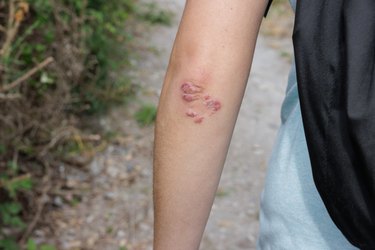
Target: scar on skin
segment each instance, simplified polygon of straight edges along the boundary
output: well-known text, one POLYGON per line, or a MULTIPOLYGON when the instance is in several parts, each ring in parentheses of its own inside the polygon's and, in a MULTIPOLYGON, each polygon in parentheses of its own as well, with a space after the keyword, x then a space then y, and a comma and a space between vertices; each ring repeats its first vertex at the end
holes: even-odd
POLYGON ((188 102, 191 102, 199 99, 199 95, 187 94, 183 94, 183 99, 188 102))
POLYGON ((220 110, 221 106, 221 103, 219 101, 215 100, 208 99, 205 103, 206 106, 213 111, 217 111, 220 110))
POLYGON ((194 118, 194 122, 199 124, 203 122, 204 118, 205 117, 199 117, 195 119, 194 118))
POLYGON ((181 85, 182 97, 183 100, 189 104, 188 109, 185 113, 187 117, 192 118, 195 123, 202 123, 205 118, 212 115, 221 109, 221 103, 206 93, 204 88, 198 85, 188 82, 186 82, 181 85))
POLYGON ((194 111, 190 109, 186 112, 186 115, 193 118, 199 116, 197 115, 199 114, 194 111))
POLYGON ((182 91, 186 94, 194 94, 199 93, 203 91, 203 88, 197 85, 190 83, 184 83, 181 87, 182 91))

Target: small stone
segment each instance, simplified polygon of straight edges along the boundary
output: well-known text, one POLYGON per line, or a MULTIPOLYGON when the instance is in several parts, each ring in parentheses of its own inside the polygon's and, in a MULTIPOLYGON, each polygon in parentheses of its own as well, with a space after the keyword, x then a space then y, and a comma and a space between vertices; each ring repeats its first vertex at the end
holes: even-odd
POLYGON ((108 166, 106 173, 107 171, 107 173, 110 177, 115 178, 119 173, 118 169, 116 167, 110 166, 109 168, 108 166))
POLYGON ((98 239, 99 238, 98 235, 94 234, 96 235, 94 235, 87 239, 87 245, 90 247, 94 246, 94 245, 98 239))
POLYGON ((106 194, 105 192, 104 198, 108 200, 113 200, 117 197, 116 196, 114 192, 107 192, 106 194))
POLYGON ((221 220, 218 222, 218 226, 224 228, 229 228, 233 226, 233 222, 229 220, 221 220))
POLYGON ((79 182, 77 180, 70 178, 68 178, 65 185, 67 188, 71 188, 72 189, 78 186, 79 182))
POLYGON ((55 196, 57 197, 54 197, 53 201, 53 205, 58 206, 56 207, 60 207, 64 205, 62 198, 59 196, 55 196))
POLYGON ((94 221, 94 217, 95 216, 91 215, 87 217, 86 220, 87 223, 92 223, 94 221))
POLYGON ((132 160, 133 158, 132 154, 130 153, 129 153, 125 156, 125 160, 128 161, 132 160))
POLYGON ((66 245, 66 248, 69 249, 77 249, 77 248, 79 249, 82 245, 83 244, 79 241, 72 241, 70 243, 69 241, 66 245))
POLYGON ((101 164, 96 160, 94 160, 90 165, 89 169, 90 169, 91 174, 95 175, 99 175, 101 172, 103 168, 103 164, 101 164))
POLYGON ((125 236, 125 232, 121 230, 120 229, 117 233, 117 237, 120 238, 124 238, 125 236))

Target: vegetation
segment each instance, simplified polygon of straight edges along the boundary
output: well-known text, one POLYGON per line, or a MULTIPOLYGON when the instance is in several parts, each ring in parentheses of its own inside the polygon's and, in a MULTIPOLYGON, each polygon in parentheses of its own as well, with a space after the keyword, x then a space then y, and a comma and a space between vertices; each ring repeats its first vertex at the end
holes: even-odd
MULTIPOLYGON (((146 5, 134 0, 57 0, 53 1, 37 0, 0 0, 0 163, 0 249, 10 250, 24 248, 29 250, 38 249, 56 249, 49 245, 38 245, 29 237, 46 208, 48 194, 56 179, 61 178, 56 172, 56 166, 62 161, 72 164, 72 155, 88 150, 94 152, 101 147, 100 137, 82 133, 81 117, 89 115, 103 114, 112 105, 123 103, 135 90, 130 79, 116 72, 126 67, 130 53, 127 45, 133 36, 130 27, 132 23, 141 21, 168 24, 172 18, 169 13, 158 9, 156 5, 146 5)), ((143 111, 140 120, 146 124, 153 119, 153 109, 143 111)))
POLYGON ((156 117, 157 110, 155 106, 149 104, 147 105, 143 105, 135 114, 135 118, 137 121, 141 126, 145 126, 150 125, 155 121, 156 117))

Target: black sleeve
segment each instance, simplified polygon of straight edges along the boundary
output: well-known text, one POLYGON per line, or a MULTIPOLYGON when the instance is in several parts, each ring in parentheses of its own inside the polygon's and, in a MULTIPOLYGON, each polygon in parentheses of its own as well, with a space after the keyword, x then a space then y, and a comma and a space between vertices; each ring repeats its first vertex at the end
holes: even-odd
POLYGON ((265 11, 264 16, 265 18, 267 15, 273 0, 269 0, 267 7, 265 11))

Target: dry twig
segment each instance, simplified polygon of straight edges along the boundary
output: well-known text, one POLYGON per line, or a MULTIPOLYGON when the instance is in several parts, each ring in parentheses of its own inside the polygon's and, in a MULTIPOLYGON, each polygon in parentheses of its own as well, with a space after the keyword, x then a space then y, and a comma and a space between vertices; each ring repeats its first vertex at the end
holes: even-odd
POLYGON ((1 188, 8 185, 10 183, 18 182, 26 179, 28 179, 32 176, 29 174, 23 174, 25 175, 18 176, 14 178, 7 181, 0 181, 0 188, 1 188))
POLYGON ((16 21, 15 23, 15 17, 16 11, 15 0, 9 0, 9 11, 7 23, 7 28, 5 32, 6 33, 6 37, 2 47, 0 50, 0 56, 7 57, 11 44, 15 37, 18 31, 20 24, 20 22, 16 21))
POLYGON ((49 143, 40 151, 39 156, 40 157, 44 157, 48 152, 51 148, 52 148, 59 142, 65 138, 69 138, 72 134, 77 133, 78 133, 78 131, 75 127, 69 126, 70 127, 65 127, 61 128, 53 133, 53 135, 49 143))
POLYGON ((40 70, 42 69, 54 61, 55 60, 51 57, 48 57, 43 61, 27 72, 22 76, 11 83, 4 86, 0 88, 0 92, 5 92, 10 90, 16 87, 20 84, 26 80, 31 77, 40 70))
POLYGON ((44 207, 48 200, 47 196, 52 186, 51 181, 51 172, 49 164, 46 162, 44 162, 45 170, 46 168, 46 173, 42 180, 42 185, 41 185, 43 188, 41 192, 41 196, 39 198, 37 202, 37 209, 35 215, 22 236, 19 242, 21 246, 25 244, 26 241, 37 224, 42 214, 44 207))
POLYGON ((6 94, 0 93, 0 100, 4 100, 8 101, 9 100, 13 100, 21 98, 21 95, 19 93, 13 94, 6 94))
POLYGON ((6 32, 6 28, 4 26, 0 25, 0 31, 2 32, 6 32))

